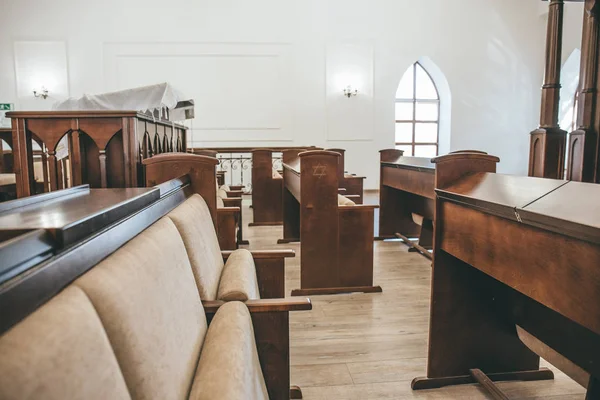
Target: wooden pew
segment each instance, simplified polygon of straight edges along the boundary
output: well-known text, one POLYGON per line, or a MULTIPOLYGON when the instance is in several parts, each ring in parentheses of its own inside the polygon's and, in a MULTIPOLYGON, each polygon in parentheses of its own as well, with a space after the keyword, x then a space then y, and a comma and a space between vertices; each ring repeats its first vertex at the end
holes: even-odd
POLYGON ((300 153, 297 159, 290 157, 290 164, 284 163, 284 187, 283 198, 284 238, 277 243, 286 243, 301 240, 301 288, 292 291, 292 295, 325 294, 356 292, 381 292, 381 286, 373 286, 373 222, 375 205, 339 205, 338 192, 338 173, 339 153, 327 151, 308 151, 300 153))
POLYGON ((211 212, 222 249, 231 250, 237 248, 237 228, 241 211, 240 206, 233 206, 217 207, 216 166, 219 162, 215 157, 202 156, 186 153, 175 153, 159 155, 143 161, 146 187, 152 187, 184 175, 192 176, 193 191, 201 195, 205 200, 211 212))
POLYGON ((394 149, 380 150, 380 192, 379 239, 400 238, 410 247, 409 251, 413 249, 431 259, 431 255, 429 251, 433 246, 434 192, 434 184, 435 166, 428 158, 403 156, 403 151, 394 149), (408 239, 419 237, 416 243, 408 239))
POLYGON ((349 174, 346 170, 345 163, 345 149, 334 148, 326 150, 340 153, 340 160, 338 168, 338 182, 341 188, 346 189, 342 194, 347 197, 352 199, 357 204, 363 204, 364 184, 365 177, 360 177, 353 174, 349 174))
POLYGON ((253 221, 249 226, 260 226, 279 225, 283 224, 282 205, 283 177, 273 168, 273 151, 269 149, 257 149, 252 151, 252 199, 253 221))
POLYGON ((538 368, 540 355, 588 389, 587 399, 600 399, 600 345, 600 222, 597 205, 600 187, 576 182, 495 174, 497 158, 482 154, 452 154, 436 158, 436 213, 427 377, 414 379, 413 390, 484 381, 486 387, 491 387, 491 381, 553 379, 552 371, 538 368))
MULTIPOLYGON (((8 331, 67 287, 78 278, 94 268, 97 264, 151 226, 198 191, 214 191, 214 160, 206 157, 195 158, 198 162, 188 174, 152 188, 104 189, 90 189, 88 185, 25 198, 0 204, 0 311, 0 336, 8 331), (51 212, 56 218, 48 221, 43 212, 51 212), (204 177, 210 177, 211 182, 203 182, 204 177)), ((309 299, 269 299, 245 301, 251 315, 259 360, 270 398, 281 399, 300 395, 299 389, 295 386, 290 393, 289 358, 289 311, 312 309, 309 299)), ((268 271, 273 271, 279 262, 280 252, 259 252, 255 259, 258 278, 271 286, 269 293, 283 294, 283 280, 275 281, 268 271)), ((208 321, 226 304, 221 301, 205 301, 203 305, 208 321)), ((217 195, 205 199, 214 205, 217 195)), ((180 159, 170 167, 177 169, 180 159)), ((214 206, 210 215, 215 217, 214 206)))
MULTIPOLYGON (((380 150, 380 190, 379 239, 399 238, 410 247, 408 251, 418 251, 429 259, 433 258, 430 251, 433 247, 434 204, 435 195, 434 188, 434 180, 436 172, 436 164, 429 158, 403 156, 403 151, 395 149, 380 150), (409 239, 418 237, 416 242, 409 239)), ((449 154, 460 153, 488 154, 477 150, 460 150, 449 154)))

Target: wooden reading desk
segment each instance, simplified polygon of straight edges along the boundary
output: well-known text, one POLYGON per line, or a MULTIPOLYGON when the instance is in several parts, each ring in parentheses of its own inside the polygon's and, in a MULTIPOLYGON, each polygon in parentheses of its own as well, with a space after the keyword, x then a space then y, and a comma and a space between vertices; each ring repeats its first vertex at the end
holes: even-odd
POLYGON ((427 377, 414 379, 413 389, 431 388, 478 381, 504 398, 490 380, 519 380, 552 379, 552 371, 538 368, 540 355, 588 389, 587 399, 599 399, 600 353, 600 209, 598 203, 600 189, 598 185, 538 178, 495 174, 495 159, 483 154, 451 154, 437 158, 436 191, 437 195, 427 377), (464 167, 470 160, 471 168, 464 167))

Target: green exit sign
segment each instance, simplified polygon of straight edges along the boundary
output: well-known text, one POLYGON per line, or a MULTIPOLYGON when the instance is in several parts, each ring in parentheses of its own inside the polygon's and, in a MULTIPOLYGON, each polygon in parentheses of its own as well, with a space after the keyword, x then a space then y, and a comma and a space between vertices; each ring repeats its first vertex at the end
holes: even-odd
POLYGON ((11 103, 0 103, 0 127, 9 128, 11 127, 11 122, 10 118, 6 118, 6 112, 14 110, 14 105, 11 103))

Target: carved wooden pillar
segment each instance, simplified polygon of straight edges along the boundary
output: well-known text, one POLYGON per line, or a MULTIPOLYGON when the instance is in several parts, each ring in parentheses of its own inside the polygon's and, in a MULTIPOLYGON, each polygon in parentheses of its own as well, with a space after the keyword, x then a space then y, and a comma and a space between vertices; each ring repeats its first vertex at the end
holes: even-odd
POLYGON ((58 176, 57 165, 56 152, 54 151, 49 151, 48 154, 49 171, 49 175, 50 191, 54 191, 58 189, 58 176))
POLYGON ((106 159, 106 149, 100 149, 99 152, 100 171, 101 183, 101 188, 107 188, 107 180, 106 159))
POLYGON ((597 148, 598 144, 597 109, 597 98, 599 42, 599 26, 597 0, 586 0, 583 24, 579 96, 578 101, 577 130, 570 134, 569 143, 569 158, 567 172, 567 179, 576 181, 591 182, 597 181, 597 148))
POLYGON ((540 127, 531 133, 530 144, 529 175, 538 177, 562 179, 564 175, 564 160, 566 140, 566 132, 560 129, 558 122, 559 109, 560 79, 562 48, 563 16, 564 0, 551 0, 549 7, 546 46, 546 57, 544 81, 542 88, 542 99, 540 123, 540 127))
POLYGON ((70 135, 70 166, 71 172, 72 186, 77 186, 82 184, 82 167, 81 156, 80 133, 78 130, 73 130, 70 135))
POLYGON ((50 191, 48 174, 48 163, 47 148, 43 143, 42 146, 42 153, 41 158, 42 162, 43 180, 43 184, 44 192, 48 192, 50 191))

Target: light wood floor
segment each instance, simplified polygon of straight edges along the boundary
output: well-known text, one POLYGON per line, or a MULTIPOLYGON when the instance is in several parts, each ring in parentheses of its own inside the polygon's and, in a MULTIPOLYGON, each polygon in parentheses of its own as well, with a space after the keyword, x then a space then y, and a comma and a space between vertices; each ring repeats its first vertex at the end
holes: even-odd
MULTIPOLYGON (((302 388, 305 400, 318 400, 416 399, 488 399, 487 394, 476 385, 465 385, 433 390, 413 392, 410 387, 411 378, 425 375, 429 310, 430 280, 430 262, 420 255, 407 252, 407 247, 398 242, 375 242, 374 276, 375 284, 382 285, 383 293, 312 296, 313 311, 292 313, 290 320, 291 328, 291 383, 302 388)), ((581 400, 585 398, 584 389, 555 368, 555 381, 499 383, 500 387, 513 399, 581 400)), ((296 250, 296 259, 288 259, 286 269, 286 293, 299 286, 300 266, 300 244, 277 245, 276 240, 282 236, 282 227, 245 227, 244 235, 250 242, 250 249, 266 249, 289 248, 296 250)), ((250 222, 253 215, 245 199, 244 223, 250 222)))

